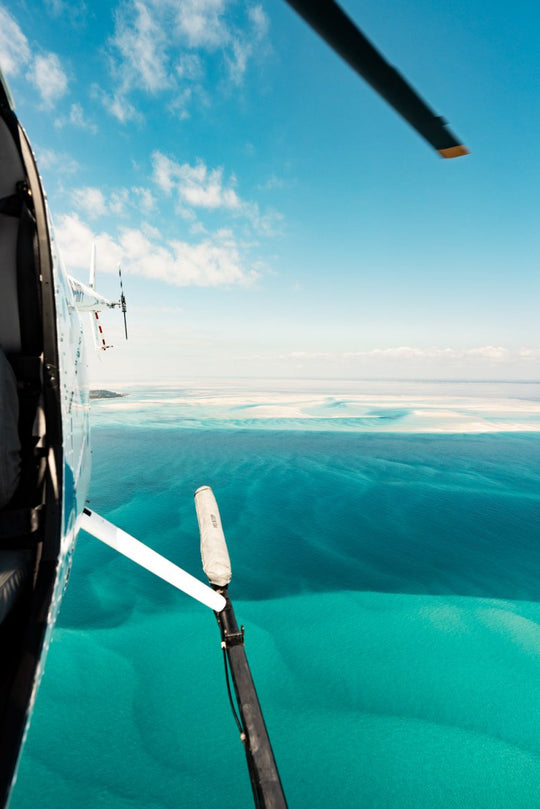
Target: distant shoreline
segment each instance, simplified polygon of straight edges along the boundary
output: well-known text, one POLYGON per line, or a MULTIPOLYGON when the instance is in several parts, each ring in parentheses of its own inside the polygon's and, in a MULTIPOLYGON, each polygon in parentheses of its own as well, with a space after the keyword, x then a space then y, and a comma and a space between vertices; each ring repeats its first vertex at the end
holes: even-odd
POLYGON ((94 400, 116 398, 123 398, 129 394, 120 393, 108 390, 102 389, 95 389, 89 391, 89 399, 94 400))

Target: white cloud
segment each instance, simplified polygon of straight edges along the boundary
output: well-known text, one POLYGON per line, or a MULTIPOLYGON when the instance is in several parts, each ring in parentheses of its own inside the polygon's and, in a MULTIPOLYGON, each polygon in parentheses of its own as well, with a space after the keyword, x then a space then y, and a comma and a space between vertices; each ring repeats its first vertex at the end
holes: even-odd
POLYGON ((124 216, 134 211, 146 214, 152 212, 155 208, 155 199, 150 189, 142 187, 124 188, 115 189, 107 199, 102 190, 94 187, 75 188, 71 193, 71 199, 74 206, 82 213, 91 219, 95 219, 108 214, 116 216, 124 216))
POLYGON ((146 229, 120 228, 116 238, 105 232, 96 233, 76 215, 67 215, 60 218, 56 231, 56 236, 64 261, 69 272, 87 269, 91 246, 95 241, 100 271, 116 272, 118 264, 132 274, 178 286, 211 286, 248 285, 256 279, 257 273, 244 265, 238 244, 228 231, 208 236, 198 243, 190 243, 179 240, 165 240, 156 228, 146 229))
POLYGON ((152 192, 148 189, 141 187, 134 187, 132 191, 135 200, 135 204, 145 213, 149 213, 155 209, 156 202, 152 192))
POLYGON ((109 42, 111 71, 116 84, 112 99, 103 98, 104 106, 120 120, 127 121, 135 116, 122 114, 129 94, 143 91, 154 95, 168 91, 172 94, 167 108, 185 118, 189 115, 187 107, 195 97, 204 103, 207 95, 204 88, 208 59, 217 58, 227 67, 229 82, 237 86, 242 82, 250 60, 264 51, 264 43, 268 34, 268 18, 260 5, 250 6, 240 11, 231 0, 183 0, 179 3, 175 0, 127 0, 117 10, 115 18, 115 31, 109 42))
POLYGON ((69 122, 75 126, 93 132, 91 133, 96 133, 98 129, 96 125, 88 121, 85 117, 82 106, 78 103, 76 103, 71 106, 69 118, 69 122))
POLYGON ((364 362, 398 366, 402 363, 404 368, 408 365, 439 365, 442 369, 446 366, 470 366, 482 364, 488 366, 507 365, 513 362, 538 362, 540 358, 540 348, 523 347, 519 348, 510 348, 488 345, 484 346, 465 348, 437 347, 421 347, 403 346, 373 349, 360 351, 329 352, 294 351, 289 355, 292 359, 313 360, 324 358, 342 362, 364 362))
POLYGON ((107 111, 121 123, 124 124, 130 121, 140 121, 142 117, 131 102, 130 102, 123 93, 119 92, 111 95, 103 91, 95 84, 92 89, 92 96, 100 100, 107 111))
POLYGON ((222 167, 211 169, 200 159, 194 165, 177 163, 158 151, 152 155, 153 171, 153 179, 160 190, 169 195, 175 192, 182 206, 212 210, 221 209, 248 220, 256 232, 265 235, 272 235, 283 218, 278 212, 271 211, 262 215, 256 203, 242 200, 235 189, 236 181, 232 176, 228 181, 224 181, 224 171, 222 167))
POLYGON ((182 121, 190 118, 189 106, 190 106, 193 96, 193 91, 192 87, 187 87, 178 92, 168 105, 168 110, 182 121))
POLYGON ((520 348, 519 351, 519 357, 525 361, 529 361, 538 362, 540 359, 540 348, 520 348))
POLYGON ((287 183, 284 179, 280 178, 275 175, 271 175, 266 181, 258 186, 258 190, 267 190, 282 189, 286 187, 287 183))
MULTIPOLYGON (((54 237, 59 249, 65 268, 69 274, 77 275, 77 271, 82 270, 87 273, 90 267, 90 261, 92 246, 95 242, 95 237, 91 228, 80 220, 77 215, 66 215, 58 218, 53 231, 54 237)), ((101 253, 98 260, 100 270, 113 271, 105 265, 101 253)))
POLYGON ((243 80, 247 67, 248 62, 256 52, 260 52, 261 46, 268 32, 269 23, 266 15, 261 6, 254 6, 247 11, 250 24, 249 29, 232 37, 230 53, 226 57, 231 79, 238 86, 243 80))
POLYGON ((253 227, 258 234, 269 237, 274 236, 280 232, 280 228, 284 220, 283 215, 277 211, 273 210, 268 210, 262 215, 257 204, 253 203, 248 203, 244 205, 243 213, 249 219, 253 227))
POLYGON ((66 125, 71 125, 82 130, 88 131, 92 134, 96 134, 98 132, 98 128, 96 124, 87 120, 82 107, 78 102, 71 105, 69 116, 65 117, 60 117, 55 120, 55 126, 58 128, 62 128, 66 125))
POLYGON ((79 169, 79 165, 75 159, 67 153, 63 152, 57 152, 51 149, 44 148, 36 147, 37 161, 41 169, 53 169, 58 174, 73 174, 79 169))
MULTIPOLYGON (((68 78, 63 68, 59 56, 54 53, 39 53, 33 58, 29 43, 15 19, 9 13, 6 9, 0 6, 0 66, 7 77, 17 76, 25 66, 27 67, 26 78, 37 88, 45 108, 51 109, 61 97, 65 95, 68 89, 68 78)), ((77 119, 77 110, 72 107, 72 113, 77 119)), ((81 125, 80 115, 78 119, 71 122, 81 125)))
POLYGON ((203 64, 200 56, 194 53, 181 53, 176 66, 176 72, 179 78, 191 81, 199 81, 203 78, 204 72, 203 64))
POLYGON ((3 71, 8 77, 17 75, 30 59, 30 50, 27 38, 25 36, 15 20, 6 9, 0 6, 0 65, 3 71))
POLYGON ((177 173, 175 169, 178 165, 161 153, 155 151, 152 156, 153 172, 153 179, 160 189, 169 196, 175 187, 175 181, 177 173))
POLYGON ((94 187, 83 187, 85 188, 74 189, 71 194, 73 203, 77 209, 81 211, 92 219, 99 218, 107 213, 107 205, 102 191, 94 187))
POLYGON ((413 360, 427 360, 460 361, 470 359, 487 360, 493 362, 506 362, 511 356, 510 350, 500 346, 485 346, 462 349, 435 347, 420 348, 408 346, 386 348, 378 348, 367 351, 346 352, 343 354, 344 358, 351 359, 357 358, 364 359, 413 360))
POLYGON ((176 163, 159 152, 155 152, 153 156, 154 172, 154 180, 162 190, 169 194, 174 188, 183 202, 189 206, 214 209, 221 208, 232 210, 237 210, 241 207, 241 203, 231 181, 228 186, 224 185, 223 178, 223 168, 209 169, 200 159, 194 166, 176 163))
POLYGON ((248 13, 249 18, 252 25, 252 31, 256 40, 261 41, 267 36, 269 28, 269 20, 261 5, 257 5, 249 8, 248 13))
POLYGON ((67 10, 67 5, 64 0, 45 0, 45 4, 50 13, 54 16, 62 16, 67 10))
POLYGON ((199 235, 207 233, 206 229, 202 223, 198 221, 194 221, 190 227, 190 233, 193 235, 199 235))
POLYGON ((83 24, 87 15, 87 8, 86 3, 79 0, 75 2, 68 0, 45 0, 45 4, 50 14, 55 17, 61 17, 63 22, 67 20, 73 25, 77 27, 83 24))
POLYGON ((59 99, 67 92, 68 84, 67 76, 62 68, 59 57, 53 53, 41 55, 37 55, 27 77, 37 88, 40 93, 45 107, 52 108, 59 99))
POLYGON ((116 14, 116 30, 113 42, 121 57, 120 66, 121 80, 123 91, 136 85, 152 94, 168 86, 166 46, 166 32, 154 17, 154 9, 150 9, 140 0, 134 0, 116 14))
POLYGON ((177 6, 176 28, 178 32, 190 48, 202 48, 210 50, 221 48, 228 44, 230 39, 230 32, 223 17, 226 9, 226 0, 185 0, 177 6))
POLYGON ((122 188, 115 191, 111 194, 108 206, 108 210, 115 216, 120 216, 124 215, 129 204, 129 192, 127 188, 122 188))

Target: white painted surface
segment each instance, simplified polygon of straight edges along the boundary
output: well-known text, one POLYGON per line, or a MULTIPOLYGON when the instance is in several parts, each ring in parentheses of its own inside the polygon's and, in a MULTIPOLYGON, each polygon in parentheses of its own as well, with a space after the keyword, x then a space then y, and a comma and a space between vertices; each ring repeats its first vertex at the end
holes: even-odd
POLYGON ((222 596, 203 583, 138 540, 117 527, 94 512, 87 513, 83 511, 80 524, 81 528, 155 575, 171 584, 213 610, 219 612, 224 608, 226 602, 222 596))

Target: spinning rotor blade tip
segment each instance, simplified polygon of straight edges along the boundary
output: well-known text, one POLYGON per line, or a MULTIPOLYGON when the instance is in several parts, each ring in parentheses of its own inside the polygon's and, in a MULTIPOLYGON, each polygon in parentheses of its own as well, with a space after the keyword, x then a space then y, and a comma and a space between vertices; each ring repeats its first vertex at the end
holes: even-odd
POLYGON ((470 150, 464 145, 460 144, 460 145, 450 147, 438 150, 439 154, 444 158, 449 159, 470 154, 470 150))

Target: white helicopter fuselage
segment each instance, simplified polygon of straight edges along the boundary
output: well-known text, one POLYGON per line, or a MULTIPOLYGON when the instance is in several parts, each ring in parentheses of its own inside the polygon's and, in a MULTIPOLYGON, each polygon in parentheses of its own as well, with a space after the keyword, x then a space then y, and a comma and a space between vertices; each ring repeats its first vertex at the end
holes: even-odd
POLYGON ((49 228, 57 319, 60 403, 61 408, 63 465, 61 557, 59 563, 58 597, 54 599, 50 615, 51 629, 54 623, 69 571, 76 538, 80 528, 80 518, 87 499, 91 473, 91 458, 89 412, 89 390, 86 345, 84 332, 70 277, 66 273, 57 245, 51 220, 49 215, 49 228))
POLYGON ((19 480, 13 497, 0 511, 0 561, 4 578, 14 583, 1 589, 0 645, 3 662, 0 695, 0 807, 8 800, 21 747, 26 733, 51 636, 69 573, 74 547, 90 482, 89 399, 84 334, 72 287, 60 259, 40 178, 28 140, 17 119, 3 80, 0 84, 0 286, 0 347, 11 366, 18 393, 20 458, 19 480))

